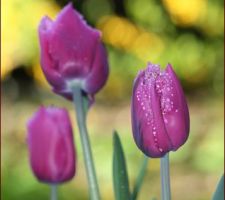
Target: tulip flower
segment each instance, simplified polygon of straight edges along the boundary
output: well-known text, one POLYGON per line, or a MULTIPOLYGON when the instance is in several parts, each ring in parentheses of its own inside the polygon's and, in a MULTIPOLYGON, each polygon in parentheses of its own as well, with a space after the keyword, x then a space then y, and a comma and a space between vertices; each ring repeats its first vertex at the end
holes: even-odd
POLYGON ((165 70, 160 70, 160 66, 149 63, 146 69, 139 72, 134 82, 132 98, 131 112, 132 118, 132 127, 134 139, 139 149, 146 155, 153 158, 162 157, 170 151, 175 151, 184 144, 188 137, 189 133, 189 113, 186 100, 180 83, 170 64, 168 64, 165 70))
POLYGON ((39 181, 54 184, 61 183, 69 180, 73 178, 75 174, 75 149, 74 145, 72 129, 68 113, 65 109, 58 108, 52 107, 47 108, 41 107, 33 116, 28 122, 27 126, 28 130, 28 143, 30 158, 31 167, 35 176, 36 176, 39 181))
POLYGON ((71 2, 66 6, 65 6, 54 21, 47 17, 44 17, 41 21, 39 27, 39 33, 41 56, 41 66, 44 73, 54 92, 72 100, 73 96, 71 87, 77 84, 88 97, 92 96, 104 86, 108 76, 108 66, 106 50, 100 40, 101 38, 101 33, 97 30, 88 26, 81 15, 73 8, 71 2))

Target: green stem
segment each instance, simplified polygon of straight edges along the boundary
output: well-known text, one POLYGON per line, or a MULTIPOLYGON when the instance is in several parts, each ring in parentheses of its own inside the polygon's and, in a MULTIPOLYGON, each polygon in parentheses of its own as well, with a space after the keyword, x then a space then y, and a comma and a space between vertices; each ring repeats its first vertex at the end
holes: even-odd
POLYGON ((76 108, 76 116, 79 129, 82 147, 85 165, 88 181, 89 185, 90 199, 93 200, 99 200, 100 198, 99 192, 96 175, 91 149, 90 143, 89 140, 88 133, 86 125, 86 113, 84 109, 84 99, 82 95, 82 93, 81 88, 77 86, 73 87, 73 98, 74 104, 76 108))
POLYGON ((148 157, 146 156, 144 156, 144 158, 142 162, 142 164, 140 168, 138 176, 135 183, 132 195, 132 200, 136 200, 142 184, 144 179, 146 170, 148 165, 148 157))
POLYGON ((170 183, 169 165, 169 154, 168 152, 165 156, 160 159, 160 163, 161 169, 160 168, 161 176, 161 196, 162 200, 171 200, 170 183))
POLYGON ((51 184, 51 200, 57 200, 57 185, 55 184, 51 184))

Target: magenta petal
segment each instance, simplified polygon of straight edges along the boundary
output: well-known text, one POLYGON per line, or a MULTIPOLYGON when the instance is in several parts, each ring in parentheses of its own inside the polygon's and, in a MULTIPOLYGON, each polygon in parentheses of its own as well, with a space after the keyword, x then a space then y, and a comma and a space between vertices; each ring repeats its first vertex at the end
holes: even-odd
POLYGON ((141 122, 140 121, 138 118, 139 114, 141 110, 140 106, 139 105, 138 99, 136 98, 137 94, 137 87, 140 85, 138 84, 140 80, 142 75, 145 72, 140 72, 139 74, 134 81, 133 89, 132 93, 131 108, 131 118, 132 124, 133 136, 136 143, 139 148, 141 147, 142 141, 142 135, 140 131, 141 122))
POLYGON ((41 58, 41 63, 42 69, 46 77, 50 84, 55 85, 55 87, 62 87, 62 85, 64 85, 63 77, 61 75, 57 70, 57 63, 52 60, 51 55, 49 51, 49 30, 52 25, 52 21, 47 17, 44 17, 40 23, 39 28, 39 38, 40 42, 41 58))
POLYGON ((171 150, 175 151, 182 145, 184 144, 187 139, 189 132, 189 116, 187 104, 180 84, 175 74, 170 66, 164 71, 160 71, 159 66, 149 63, 147 68, 143 71, 140 72, 134 82, 131 107, 132 127, 134 139, 139 149, 150 157, 161 157, 171 150))
POLYGON ((88 26, 84 20, 83 20, 81 15, 72 8, 72 4, 68 4, 60 13, 57 18, 53 24, 51 32, 50 42, 49 49, 51 53, 53 59, 58 61, 58 70, 66 79, 70 79, 74 77, 81 78, 89 73, 93 62, 97 45, 100 40, 100 32, 88 26))
POLYGON ((167 131, 170 133, 170 137, 173 144, 174 150, 175 150, 181 146, 187 140, 189 131, 189 123, 190 125, 189 118, 189 113, 186 100, 182 89, 179 81, 171 66, 172 65, 168 65, 165 71, 171 76, 172 82, 172 89, 169 94, 173 94, 172 98, 171 96, 171 101, 174 102, 174 106, 171 112, 170 112, 166 114, 165 115, 168 121, 169 122, 165 124, 166 126, 167 131))
POLYGON ((76 168, 75 167, 75 146, 74 148, 72 129, 68 114, 65 109, 53 108, 54 107, 48 108, 41 107, 33 116, 28 123, 28 144, 30 156, 30 161, 32 169, 35 175, 40 181, 50 183, 61 183, 71 179, 74 176, 76 168))
POLYGON ((108 77, 109 71, 106 51, 103 45, 102 44, 98 44, 96 51, 96 54, 93 62, 91 71, 86 80, 84 90, 92 94, 96 93, 98 90, 102 88, 102 87, 105 83, 108 77))
POLYGON ((150 101, 152 112, 152 133, 154 136, 155 146, 156 144, 158 152, 150 157, 160 157, 164 155, 169 151, 172 149, 172 144, 169 136, 168 135, 167 131, 165 128, 164 122, 161 110, 161 105, 160 107, 161 102, 160 101, 160 97, 156 91, 155 84, 152 84, 150 89, 151 99, 151 103, 150 101), (155 136, 154 134, 155 131, 155 136))

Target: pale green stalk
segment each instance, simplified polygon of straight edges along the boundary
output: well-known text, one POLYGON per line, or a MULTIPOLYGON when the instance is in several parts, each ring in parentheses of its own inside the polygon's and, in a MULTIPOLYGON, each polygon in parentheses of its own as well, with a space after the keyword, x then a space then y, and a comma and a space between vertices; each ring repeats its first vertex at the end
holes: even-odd
POLYGON ((50 185, 51 189, 51 200, 57 200, 57 185, 56 184, 52 184, 50 185))
POLYGON ((79 86, 74 86, 73 88, 72 86, 73 92, 73 101, 76 108, 76 116, 80 134, 80 136, 82 147, 84 159, 86 171, 89 186, 90 198, 92 200, 99 200, 100 196, 98 186, 95 169, 91 150, 91 145, 90 145, 88 133, 86 125, 86 114, 84 102, 85 100, 83 96, 82 97, 82 92, 79 86))
POLYGON ((160 165, 161 181, 161 199, 164 200, 171 200, 170 182, 169 165, 169 154, 168 152, 165 156, 160 159, 160 165))

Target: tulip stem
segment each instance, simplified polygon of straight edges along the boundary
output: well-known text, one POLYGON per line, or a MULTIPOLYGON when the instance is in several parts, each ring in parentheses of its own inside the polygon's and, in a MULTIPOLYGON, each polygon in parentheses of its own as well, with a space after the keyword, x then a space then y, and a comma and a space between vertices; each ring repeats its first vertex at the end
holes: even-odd
POLYGON ((74 85, 73 90, 73 99, 76 109, 76 116, 79 129, 82 147, 85 165, 88 181, 89 185, 90 199, 93 200, 99 200, 100 198, 99 190, 96 175, 91 148, 90 142, 89 140, 88 133, 86 125, 86 114, 84 102, 85 100, 82 94, 80 87, 74 85))
POLYGON ((160 165, 161 181, 161 196, 162 200, 171 200, 170 182, 169 165, 169 154, 168 152, 165 156, 160 159, 160 165))
POLYGON ((51 184, 51 200, 57 200, 57 185, 55 184, 51 184))

